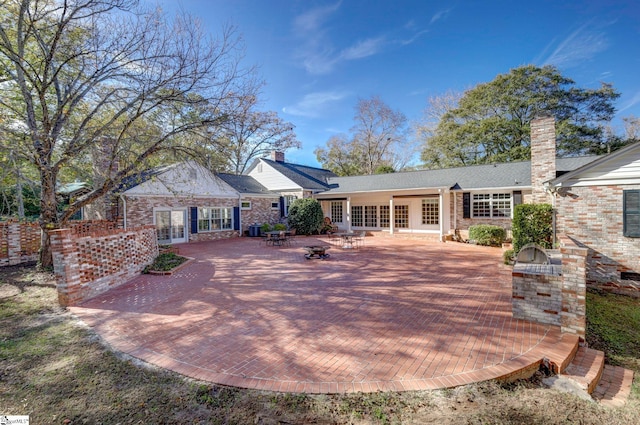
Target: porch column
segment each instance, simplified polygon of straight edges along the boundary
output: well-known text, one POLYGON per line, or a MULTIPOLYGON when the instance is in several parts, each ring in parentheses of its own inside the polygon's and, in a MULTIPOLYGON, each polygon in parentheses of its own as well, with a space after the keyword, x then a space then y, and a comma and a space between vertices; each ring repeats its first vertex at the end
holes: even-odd
POLYGON ((351 224, 352 226, 351 219, 351 200, 350 196, 348 196, 346 202, 346 212, 347 228, 347 232, 351 232, 351 224))
POLYGON ((394 234, 395 221, 395 217, 394 200, 392 195, 390 198, 390 209, 389 214, 390 218, 389 219, 390 235, 394 234))
POLYGON ((444 238, 444 201, 443 203, 444 191, 441 189, 439 189, 439 198, 438 196, 439 204, 439 238, 440 242, 443 242, 444 238))

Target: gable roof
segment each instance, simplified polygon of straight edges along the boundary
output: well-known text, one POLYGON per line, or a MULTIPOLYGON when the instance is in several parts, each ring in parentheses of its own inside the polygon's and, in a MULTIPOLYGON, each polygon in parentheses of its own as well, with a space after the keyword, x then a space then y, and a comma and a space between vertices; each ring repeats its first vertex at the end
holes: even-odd
MULTIPOLYGON (((500 163, 441 169, 404 172, 365 176, 337 177, 329 179, 331 189, 318 195, 319 198, 338 194, 426 189, 477 190, 531 188, 531 160, 522 162, 500 163)), ((565 173, 594 160, 595 156, 582 157, 562 158, 556 159, 557 174, 565 173)))
POLYGON ((218 176, 237 191, 243 194, 257 194, 279 196, 278 194, 269 190, 261 184, 254 178, 252 176, 244 175, 238 175, 226 173, 219 173, 218 176))
POLYGON ((238 198, 238 192, 232 187, 205 167, 193 161, 188 161, 168 166, 150 169, 132 176, 124 182, 118 189, 122 194, 140 196, 192 196, 234 198, 238 198))
POLYGON ((265 158, 260 158, 253 163, 246 173, 249 174, 257 165, 261 161, 270 166, 278 172, 302 188, 315 191, 321 190, 325 190, 329 188, 328 179, 336 176, 336 174, 329 170, 292 163, 276 161, 265 158))
POLYGON ((599 157, 593 161, 576 168, 569 172, 547 182, 550 186, 570 186, 576 184, 610 184, 623 183, 632 184, 640 182, 640 142, 636 142, 610 154, 599 157))

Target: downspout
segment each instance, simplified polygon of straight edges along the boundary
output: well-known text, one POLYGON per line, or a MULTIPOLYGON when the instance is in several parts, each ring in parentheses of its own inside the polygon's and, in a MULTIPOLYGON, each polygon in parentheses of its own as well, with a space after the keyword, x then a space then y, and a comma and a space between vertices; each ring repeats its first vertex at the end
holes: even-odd
POLYGON ((126 231, 127 228, 127 216, 126 203, 126 199, 124 195, 122 193, 120 196, 121 201, 122 199, 123 209, 123 226, 126 231))

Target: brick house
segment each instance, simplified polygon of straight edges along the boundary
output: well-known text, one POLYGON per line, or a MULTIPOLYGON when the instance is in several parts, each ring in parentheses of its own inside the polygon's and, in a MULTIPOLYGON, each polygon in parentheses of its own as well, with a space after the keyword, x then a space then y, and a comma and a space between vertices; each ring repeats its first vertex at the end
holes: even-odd
POLYGON ((549 179, 545 184, 552 196, 552 201, 556 211, 557 233, 565 233, 588 248, 587 267, 587 283, 615 288, 640 290, 640 141, 553 179, 549 179))
POLYGON ((282 219, 283 199, 279 194, 268 190, 251 176, 220 173, 216 176, 224 181, 238 193, 240 200, 240 228, 244 235, 248 230, 250 225, 268 223, 273 224, 278 222, 282 219))
POLYGON ((386 232, 390 234, 417 234, 443 240, 450 235, 456 235, 467 240, 469 227, 478 224, 492 224, 510 230, 514 206, 520 203, 548 202, 543 182, 556 177, 556 172, 561 173, 569 172, 595 160, 594 156, 555 159, 555 126, 553 117, 543 117, 532 122, 531 129, 532 160, 528 161, 492 164, 365 176, 328 178, 329 189, 314 196, 322 205, 326 215, 343 229, 386 232))

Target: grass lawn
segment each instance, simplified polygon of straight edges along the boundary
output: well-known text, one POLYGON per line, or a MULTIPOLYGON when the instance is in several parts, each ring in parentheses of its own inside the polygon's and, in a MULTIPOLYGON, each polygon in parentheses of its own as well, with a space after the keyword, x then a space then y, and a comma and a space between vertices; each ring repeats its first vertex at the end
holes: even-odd
POLYGON ((58 305, 52 276, 24 267, 0 268, 0 415, 29 415, 31 424, 368 424, 637 424, 640 416, 640 300, 610 295, 588 294, 589 342, 591 347, 606 350, 608 362, 631 368, 636 372, 631 398, 623 408, 609 409, 573 396, 542 388, 539 384, 539 377, 509 385, 490 382, 437 391, 338 395, 287 394, 230 388, 196 381, 140 363, 134 359, 121 356, 103 345, 99 338, 58 305))

